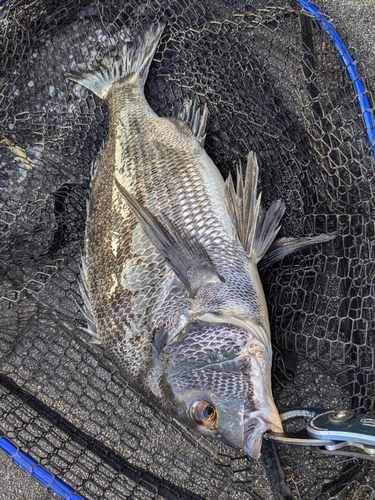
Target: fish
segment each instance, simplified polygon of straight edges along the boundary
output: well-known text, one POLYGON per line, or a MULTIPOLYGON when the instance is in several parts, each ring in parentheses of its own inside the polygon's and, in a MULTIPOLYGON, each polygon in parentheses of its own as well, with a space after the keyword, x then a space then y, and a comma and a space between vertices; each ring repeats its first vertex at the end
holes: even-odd
POLYGON ((100 62, 81 65, 67 76, 86 87, 106 102, 109 108, 109 134, 92 179, 85 239, 85 254, 83 267, 85 304, 89 306, 94 326, 92 335, 112 357, 129 384, 142 394, 145 400, 164 410, 185 426, 205 436, 244 450, 251 458, 260 459, 263 434, 269 430, 282 433, 282 423, 272 395, 271 378, 272 355, 271 334, 266 301, 257 266, 270 265, 296 250, 331 239, 332 234, 308 238, 282 238, 275 241, 286 204, 278 199, 266 210, 261 207, 261 196, 257 194, 259 164, 253 151, 248 154, 246 174, 238 170, 236 188, 230 175, 226 182, 204 148, 208 107, 202 109, 193 102, 187 102, 171 117, 158 117, 146 100, 144 89, 150 66, 165 28, 163 22, 152 26, 133 40, 104 54, 100 62))

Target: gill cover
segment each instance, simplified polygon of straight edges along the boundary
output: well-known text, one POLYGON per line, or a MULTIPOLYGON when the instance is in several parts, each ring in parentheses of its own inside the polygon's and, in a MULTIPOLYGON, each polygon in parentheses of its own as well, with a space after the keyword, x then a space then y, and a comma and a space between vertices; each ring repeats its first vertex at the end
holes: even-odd
POLYGON ((237 448, 245 448, 247 453, 254 458, 259 458, 263 433, 269 429, 281 431, 281 422, 272 397, 269 375, 264 369, 268 362, 269 354, 261 343, 244 329, 223 323, 212 324, 200 321, 187 324, 183 334, 164 347, 159 356, 159 360, 163 364, 165 376, 161 384, 168 384, 166 395, 172 391, 178 420, 204 435, 218 439, 237 448), (199 420, 196 416, 196 408, 207 403, 213 406, 215 413, 215 419, 199 420))

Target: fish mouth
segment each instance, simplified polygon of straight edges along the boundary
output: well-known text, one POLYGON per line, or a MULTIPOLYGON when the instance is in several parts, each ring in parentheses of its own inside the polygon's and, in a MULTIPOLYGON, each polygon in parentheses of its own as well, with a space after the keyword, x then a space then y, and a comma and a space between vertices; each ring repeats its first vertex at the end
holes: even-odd
POLYGON ((260 459, 262 442, 264 433, 269 430, 276 432, 283 432, 283 430, 279 415, 274 415, 270 412, 257 411, 250 414, 245 413, 244 418, 243 449, 250 457, 256 460, 260 459))

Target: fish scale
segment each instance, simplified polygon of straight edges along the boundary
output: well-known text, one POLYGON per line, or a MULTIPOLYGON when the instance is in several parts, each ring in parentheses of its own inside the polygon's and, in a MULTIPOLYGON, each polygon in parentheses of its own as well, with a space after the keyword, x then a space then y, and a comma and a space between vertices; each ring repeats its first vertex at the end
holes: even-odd
MULTIPOLYGON (((94 320, 100 340, 113 357, 130 382, 149 398, 170 411, 172 404, 181 409, 183 405, 176 397, 174 401, 166 401, 165 393, 171 395, 171 389, 189 385, 189 377, 195 379, 194 370, 185 372, 181 379, 170 377, 168 390, 163 376, 163 351, 159 359, 155 359, 156 338, 159 338, 159 349, 174 336, 183 333, 187 323, 212 303, 211 311, 225 309, 231 312, 239 303, 244 310, 251 308, 255 320, 265 325, 267 340, 269 333, 267 312, 258 276, 252 276, 247 267, 249 260, 238 238, 235 227, 225 204, 224 181, 198 140, 185 124, 177 119, 160 118, 152 111, 140 89, 143 85, 136 74, 111 84, 101 90, 90 69, 89 74, 71 76, 107 99, 110 110, 110 131, 92 185, 86 234, 87 286, 94 320), (203 284, 195 301, 186 292, 173 271, 145 234, 115 183, 117 182, 157 217, 166 217, 177 231, 182 230, 198 249, 202 244, 212 263, 202 264, 204 270, 214 266, 209 278, 224 289, 215 290, 215 283, 205 283, 205 275, 203 270, 203 284)), ((205 384, 215 383, 219 392, 225 387, 225 400, 228 404, 228 389, 233 400, 241 394, 252 394, 252 382, 236 374, 206 372, 200 379, 205 384), (232 378, 239 384, 236 390, 235 383, 228 384, 232 378)), ((236 420, 240 419, 238 429, 215 429, 214 435, 236 434, 226 440, 241 447, 245 439, 243 433, 244 423, 240 408, 236 420)), ((207 323, 208 338, 213 331, 216 336, 236 334, 236 327, 211 326, 207 323)), ((229 409, 223 409, 219 422, 224 424, 229 409)), ((276 416, 275 429, 278 424, 276 410, 272 401, 271 410, 276 416)), ((205 388, 201 397, 212 399, 205 388)), ((118 67, 113 74, 122 75, 118 67)), ((186 415, 182 415, 181 421, 186 421, 186 415)), ((216 354, 223 359, 219 349, 216 354)))
MULTIPOLYGON (((136 100, 133 95, 134 89, 125 86, 112 90, 108 99, 116 132, 115 142, 121 151, 121 161, 115 168, 114 174, 122 184, 148 208, 154 213, 166 215, 178 227, 184 227, 195 235, 207 248, 220 273, 225 277, 228 272, 228 260, 231 264, 230 272, 238 274, 238 279, 227 278, 235 284, 241 283, 251 289, 251 275, 246 276, 248 283, 243 283, 245 254, 236 237, 234 228, 226 213, 227 227, 223 227, 223 223, 216 214, 214 204, 210 201, 216 197, 211 195, 214 189, 217 200, 224 200, 224 182, 220 176, 217 185, 204 175, 207 170, 205 153, 199 150, 193 141, 191 132, 182 127, 176 132, 174 124, 167 119, 161 119, 149 111, 148 106, 144 98, 136 100), (178 138, 189 139, 188 147, 180 148, 180 142, 171 141, 170 137, 178 138), (229 226, 231 233, 227 234, 229 226), (155 134, 158 139, 155 143, 155 134)), ((123 235, 120 245, 129 257, 132 253, 130 239, 133 216, 124 201, 119 201, 118 211, 122 213, 121 227, 116 227, 115 231, 123 235)), ((253 312, 260 322, 267 323, 267 315, 258 306, 253 312)), ((165 263, 161 260, 156 265, 165 268, 165 263)), ((131 278, 136 281, 138 277, 135 273, 131 278)), ((123 272, 119 264, 118 274, 123 272)), ((253 293, 252 297, 258 296, 253 293)))
MULTIPOLYGON (((158 117, 146 101, 143 90, 149 67, 163 29, 163 25, 155 25, 133 42, 117 49, 117 55, 105 55, 99 67, 83 67, 69 76, 107 101, 110 111, 109 135, 92 183, 85 243, 88 297, 84 303, 90 303, 98 337, 128 380, 147 400, 165 409, 182 423, 200 433, 244 449, 252 457, 259 459, 263 433, 267 430, 282 431, 281 421, 272 397, 271 380, 272 354, 267 306, 256 265, 266 254, 277 233, 286 206, 278 200, 265 212, 261 211, 257 190, 258 166, 254 155, 249 155, 245 182, 239 173, 236 193, 230 177, 225 183, 218 170, 203 148, 207 108, 201 114, 191 102, 177 113, 183 119, 158 117)), ((269 260, 274 261, 314 241, 300 243, 293 239, 281 240, 269 260)), ((323 234, 319 242, 332 238, 323 234)))
MULTIPOLYGON (((201 169, 197 169, 197 165, 193 163, 190 151, 165 150, 165 145, 154 142, 152 136, 143 131, 142 136, 142 144, 138 139, 139 135, 138 128, 134 134, 132 128, 133 119, 126 123, 126 109, 120 112, 125 117, 120 119, 120 123, 125 129, 118 133, 123 139, 124 143, 136 138, 136 149, 132 147, 124 148, 124 162, 126 166, 126 183, 129 182, 129 178, 133 176, 137 179, 136 181, 148 195, 147 204, 150 209, 158 212, 162 212, 173 220, 178 225, 184 224, 184 219, 180 214, 180 206, 187 206, 193 217, 195 208, 208 221, 213 218, 212 209, 209 205, 205 188, 207 181, 198 170, 204 171, 204 164, 201 169), (185 165, 182 176, 180 165, 185 165), (177 183, 172 182, 174 178, 178 179, 177 183), (176 190, 179 196, 175 198, 176 190), (201 197, 196 195, 201 192, 201 197)), ((167 120, 159 120, 155 115, 152 125, 143 126, 143 129, 161 128, 163 137, 167 136, 173 125, 167 120)), ((142 121, 142 108, 138 113, 140 124, 142 121)), ((221 227, 216 218, 216 228, 221 227)))

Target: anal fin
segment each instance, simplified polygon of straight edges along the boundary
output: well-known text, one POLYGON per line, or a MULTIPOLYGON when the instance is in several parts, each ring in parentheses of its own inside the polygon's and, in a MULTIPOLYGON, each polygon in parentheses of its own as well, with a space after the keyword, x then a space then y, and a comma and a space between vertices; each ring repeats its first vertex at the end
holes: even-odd
POLYGON ((229 176, 225 183, 227 208, 236 227, 238 236, 246 252, 255 263, 259 262, 264 255, 276 236, 280 228, 279 224, 285 210, 285 205, 283 201, 279 200, 275 201, 266 212, 260 209, 261 195, 257 196, 258 169, 259 169, 255 154, 252 151, 248 156, 245 179, 243 179, 241 168, 237 172, 237 185, 235 190, 231 176, 229 176))
POLYGON ((208 115, 208 109, 207 104, 205 104, 202 113, 199 106, 195 102, 191 101, 187 101, 181 106, 177 106, 173 111, 173 116, 187 124, 190 129, 196 137, 198 141, 203 148, 206 135, 205 133, 208 115))

